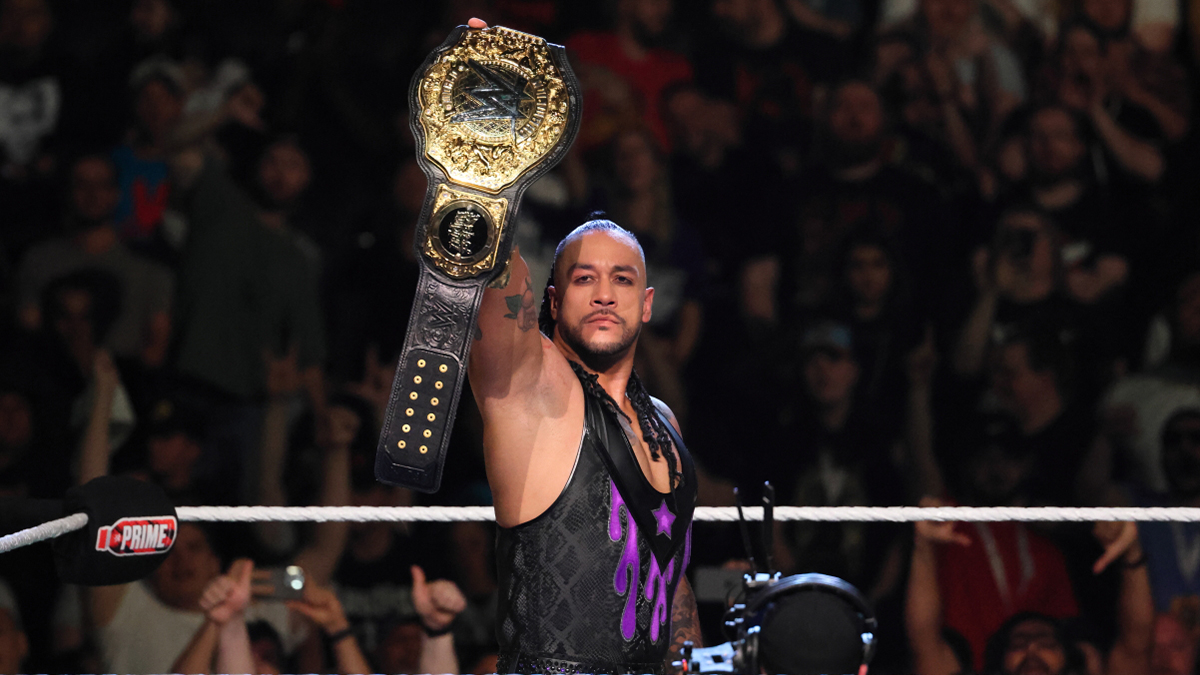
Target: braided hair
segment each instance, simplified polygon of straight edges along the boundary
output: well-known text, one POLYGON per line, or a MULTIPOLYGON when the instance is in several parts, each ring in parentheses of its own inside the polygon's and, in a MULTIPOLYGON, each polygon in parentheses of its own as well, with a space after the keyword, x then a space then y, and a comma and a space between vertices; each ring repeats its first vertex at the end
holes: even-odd
MULTIPOLYGON (((635 371, 632 371, 626 387, 626 395, 637 415, 639 428, 650 451, 652 460, 666 459, 670 478, 670 489, 673 495, 676 485, 682 483, 682 475, 677 466, 677 459, 672 449, 671 436, 662 419, 657 413, 656 406, 635 371)), ((599 218, 593 213, 593 218, 577 228, 561 241, 556 249, 554 260, 545 288, 539 314, 539 330, 548 338, 553 339, 556 322, 551 313, 550 287, 554 286, 557 263, 566 245, 579 236, 594 231, 612 232, 628 237, 637 247, 640 253, 641 247, 634 235, 610 220, 599 218)), ((599 399, 611 413, 632 422, 612 397, 598 382, 598 376, 588 371, 579 363, 569 359, 570 365, 575 372, 586 392, 599 399)))

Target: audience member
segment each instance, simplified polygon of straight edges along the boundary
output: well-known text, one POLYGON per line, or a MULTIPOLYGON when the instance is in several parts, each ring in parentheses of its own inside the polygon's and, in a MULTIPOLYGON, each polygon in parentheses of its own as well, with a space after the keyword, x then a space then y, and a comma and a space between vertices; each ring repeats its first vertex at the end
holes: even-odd
POLYGON ((584 88, 584 107, 581 134, 576 143, 578 148, 585 151, 610 142, 621 127, 639 121, 651 130, 660 147, 669 148, 670 140, 661 110, 663 89, 674 83, 691 80, 692 65, 681 55, 664 48, 663 43, 671 26, 672 0, 616 0, 616 21, 612 31, 584 31, 573 36, 565 43, 584 88))
POLYGON ((67 214, 64 220, 66 234, 35 245, 25 254, 18 272, 18 321, 28 330, 37 330, 43 324, 39 301, 43 291, 51 281, 75 271, 95 268, 114 274, 120 282, 120 310, 104 344, 117 356, 141 361, 147 367, 161 367, 165 361, 170 336, 173 275, 164 267, 133 254, 119 239, 114 219, 119 194, 115 167, 107 157, 86 154, 71 165, 67 214))

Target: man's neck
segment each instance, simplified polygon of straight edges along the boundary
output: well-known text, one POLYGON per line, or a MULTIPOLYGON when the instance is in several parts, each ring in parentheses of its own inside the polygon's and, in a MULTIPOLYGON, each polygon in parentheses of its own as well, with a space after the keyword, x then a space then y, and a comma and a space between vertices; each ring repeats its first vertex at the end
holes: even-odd
POLYGON ((553 341, 565 358, 579 364, 587 371, 597 376, 597 382, 614 401, 627 413, 631 412, 632 408, 626 397, 627 386, 633 370, 633 357, 636 347, 636 342, 622 355, 614 359, 610 364, 606 364, 602 369, 597 369, 588 365, 588 360, 583 359, 567 344, 563 340, 559 331, 555 330, 553 341))
POLYGON ((841 430, 844 426, 849 416, 851 408, 851 403, 847 400, 822 407, 819 414, 820 420, 822 425, 826 430, 836 432, 841 430))
POLYGON ((77 234, 75 238, 76 243, 89 255, 93 256, 103 254, 115 247, 118 241, 116 231, 109 222, 86 230, 77 234))

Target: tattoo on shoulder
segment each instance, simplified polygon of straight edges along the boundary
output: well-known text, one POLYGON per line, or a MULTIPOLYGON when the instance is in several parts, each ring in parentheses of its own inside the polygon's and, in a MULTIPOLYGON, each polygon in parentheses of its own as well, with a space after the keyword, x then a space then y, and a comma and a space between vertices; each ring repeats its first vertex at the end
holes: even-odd
POLYGON ((534 302, 531 278, 527 275, 523 284, 523 290, 521 294, 504 297, 509 312, 503 317, 516 320, 521 331, 526 332, 537 327, 537 314, 534 308, 534 302))

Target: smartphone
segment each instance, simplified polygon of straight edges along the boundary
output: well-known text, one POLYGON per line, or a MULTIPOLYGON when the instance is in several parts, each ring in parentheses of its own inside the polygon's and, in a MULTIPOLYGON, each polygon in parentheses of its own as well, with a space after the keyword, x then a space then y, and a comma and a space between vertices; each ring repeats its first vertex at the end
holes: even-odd
POLYGON ((302 568, 294 564, 289 566, 271 569, 269 578, 263 585, 269 584, 271 588, 270 592, 260 595, 260 599, 295 600, 302 598, 305 584, 305 576, 302 568))

